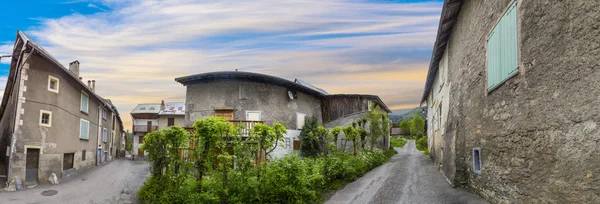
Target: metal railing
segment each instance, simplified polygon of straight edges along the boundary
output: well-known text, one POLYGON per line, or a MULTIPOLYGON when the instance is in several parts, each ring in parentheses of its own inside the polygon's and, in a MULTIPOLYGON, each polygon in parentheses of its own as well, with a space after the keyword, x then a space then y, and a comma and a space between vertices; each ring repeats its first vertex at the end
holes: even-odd
POLYGON ((148 132, 156 130, 158 130, 158 126, 154 125, 150 126, 144 125, 134 125, 133 131, 138 132, 148 132))
POLYGON ((238 120, 228 120, 235 125, 242 125, 246 128, 241 129, 240 134, 245 137, 247 137, 249 134, 250 129, 256 124, 263 123, 263 121, 256 121, 238 120))

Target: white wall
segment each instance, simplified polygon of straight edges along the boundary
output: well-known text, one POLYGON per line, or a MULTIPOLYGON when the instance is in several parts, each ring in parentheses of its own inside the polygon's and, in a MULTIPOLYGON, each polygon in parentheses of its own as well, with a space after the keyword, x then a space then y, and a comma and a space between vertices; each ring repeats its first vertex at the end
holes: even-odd
POLYGON ((293 147, 293 140, 298 138, 300 134, 301 130, 292 130, 288 129, 286 135, 284 135, 284 141, 277 145, 277 148, 271 152, 270 156, 274 159, 282 157, 286 155, 294 152, 293 147))
POLYGON ((449 92, 451 83, 448 79, 448 52, 446 51, 443 57, 440 61, 440 64, 438 69, 438 73, 434 81, 427 101, 428 109, 427 117, 428 121, 428 128, 427 132, 428 138, 428 143, 432 144, 433 135, 434 137, 436 134, 443 136, 445 133, 446 121, 447 123, 449 108, 449 92), (439 111, 440 105, 441 103, 441 112, 439 111))

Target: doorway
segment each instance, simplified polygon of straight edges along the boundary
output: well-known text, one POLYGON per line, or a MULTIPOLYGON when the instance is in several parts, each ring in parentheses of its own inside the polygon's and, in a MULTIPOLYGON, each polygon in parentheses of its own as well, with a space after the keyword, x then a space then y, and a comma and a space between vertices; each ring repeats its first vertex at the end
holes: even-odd
POLYGON ((140 160, 144 158, 144 150, 143 152, 142 148, 138 148, 138 157, 140 160))
POLYGON ((40 151, 39 149, 27 148, 26 163, 26 179, 25 184, 26 186, 37 185, 38 183, 38 175, 39 157, 40 151))

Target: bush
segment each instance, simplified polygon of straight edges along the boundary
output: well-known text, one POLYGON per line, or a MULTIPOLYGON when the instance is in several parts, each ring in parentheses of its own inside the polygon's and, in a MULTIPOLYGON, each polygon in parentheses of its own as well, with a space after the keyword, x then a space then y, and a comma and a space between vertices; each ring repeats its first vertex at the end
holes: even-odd
POLYGON ((318 126, 318 122, 316 118, 312 117, 305 118, 305 123, 300 133, 299 137, 301 141, 300 149, 302 157, 313 157, 318 155, 321 151, 321 147, 319 139, 314 133, 317 132, 318 126))
POLYGON ((404 138, 393 137, 390 139, 390 143, 392 147, 396 147, 401 148, 406 144, 407 140, 404 138))
POLYGON ((416 148, 421 151, 423 151, 425 155, 427 155, 429 154, 427 141, 427 137, 422 137, 416 141, 416 148))

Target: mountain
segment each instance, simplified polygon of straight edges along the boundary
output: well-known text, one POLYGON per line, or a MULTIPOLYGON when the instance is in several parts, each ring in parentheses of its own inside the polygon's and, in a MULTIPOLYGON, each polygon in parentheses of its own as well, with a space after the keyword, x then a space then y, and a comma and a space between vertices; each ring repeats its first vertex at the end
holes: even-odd
POLYGON ((388 116, 391 122, 395 124, 400 122, 404 120, 410 120, 413 116, 415 114, 419 114, 424 118, 426 118, 426 111, 424 114, 423 109, 427 110, 427 107, 417 107, 410 109, 406 109, 392 110, 392 113, 388 114, 388 116))

